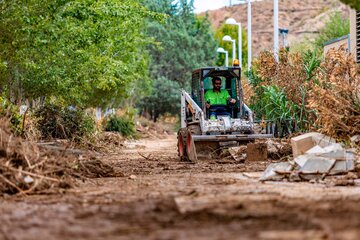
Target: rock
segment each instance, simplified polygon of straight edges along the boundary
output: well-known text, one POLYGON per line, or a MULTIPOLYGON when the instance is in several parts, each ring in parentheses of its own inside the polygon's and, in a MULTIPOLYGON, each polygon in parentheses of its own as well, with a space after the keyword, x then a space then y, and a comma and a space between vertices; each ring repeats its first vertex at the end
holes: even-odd
POLYGON ((33 183, 34 181, 35 180, 31 177, 27 175, 27 176, 24 177, 24 181, 27 183, 33 183))
POLYGON ((130 179, 134 180, 138 178, 137 177, 136 175, 130 175, 129 178, 130 179))

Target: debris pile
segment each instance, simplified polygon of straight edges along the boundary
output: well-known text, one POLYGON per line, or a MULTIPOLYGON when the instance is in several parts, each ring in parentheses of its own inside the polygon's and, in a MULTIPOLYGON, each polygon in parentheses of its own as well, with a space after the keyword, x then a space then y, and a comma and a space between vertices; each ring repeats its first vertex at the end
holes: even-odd
POLYGON ((103 163, 99 160, 90 160, 82 157, 76 158, 74 154, 69 154, 67 149, 59 150, 49 150, 47 147, 41 146, 14 136, 11 132, 6 120, 0 119, 0 195, 5 194, 11 195, 16 194, 29 194, 41 192, 45 192, 69 188, 75 184, 74 177, 82 178, 87 177, 99 177, 114 176, 116 171, 110 166, 103 163))
POLYGON ((40 191, 54 187, 67 188, 72 186, 72 182, 65 174, 65 168, 66 162, 58 156, 54 154, 49 154, 49 152, 41 152, 35 144, 28 142, 16 137, 12 134, 6 120, 1 120, 0 125, 0 193, 12 194, 21 193, 25 194, 37 191, 40 191))
POLYGON ((280 160, 286 157, 288 157, 292 154, 292 150, 289 141, 280 139, 268 139, 264 140, 258 140, 253 143, 249 143, 249 144, 236 147, 229 148, 229 152, 232 158, 239 162, 245 162, 245 160, 250 162, 253 161, 267 161, 268 159, 273 160, 280 160))
POLYGON ((84 147, 89 150, 93 150, 97 152, 104 152, 109 153, 107 152, 117 151, 124 146, 124 142, 126 138, 121 135, 120 133, 116 132, 108 132, 104 131, 97 134, 92 138, 86 140, 84 139, 81 144, 80 147, 84 147))
POLYGON ((327 176, 332 176, 342 174, 346 174, 350 172, 355 171, 355 167, 358 161, 360 161, 359 156, 352 150, 347 150, 342 147, 341 144, 337 143, 332 139, 319 133, 308 133, 291 139, 294 157, 292 161, 276 163, 270 164, 260 179, 262 181, 274 180, 276 181, 286 179, 290 181, 307 181, 315 179, 318 180, 322 180, 327 176))

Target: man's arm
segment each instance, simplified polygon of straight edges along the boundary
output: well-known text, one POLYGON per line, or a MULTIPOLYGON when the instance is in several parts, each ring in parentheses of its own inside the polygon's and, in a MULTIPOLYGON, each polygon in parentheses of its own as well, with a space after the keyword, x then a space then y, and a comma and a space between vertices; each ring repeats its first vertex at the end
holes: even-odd
POLYGON ((209 91, 206 92, 204 98, 205 96, 205 104, 206 108, 210 108, 210 99, 209 94, 210 96, 209 91))
POLYGON ((236 102, 236 100, 232 98, 231 97, 228 91, 227 90, 223 90, 225 91, 224 94, 225 97, 227 101, 233 104, 237 103, 236 102))

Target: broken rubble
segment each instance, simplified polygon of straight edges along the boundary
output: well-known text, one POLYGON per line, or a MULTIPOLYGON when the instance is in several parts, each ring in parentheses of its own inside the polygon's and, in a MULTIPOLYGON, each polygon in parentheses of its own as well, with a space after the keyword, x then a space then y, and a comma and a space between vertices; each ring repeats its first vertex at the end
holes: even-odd
POLYGON ((343 161, 336 161, 336 162, 333 168, 331 169, 330 174, 333 175, 344 173, 346 173, 350 171, 354 171, 355 169, 355 165, 353 160, 347 160, 343 161))
POLYGON ((320 133, 315 132, 311 132, 295 137, 291 138, 291 143, 294 157, 304 154, 306 151, 312 148, 317 145, 321 147, 325 147, 337 142, 335 140, 327 136, 320 133))
POLYGON ((281 180, 285 177, 284 176, 277 174, 280 172, 289 172, 293 170, 293 165, 288 162, 282 162, 278 163, 274 163, 270 164, 264 172, 260 179, 260 181, 273 180, 281 180))
POLYGON ((239 162, 244 162, 246 158, 246 146, 241 146, 237 147, 233 147, 229 148, 229 152, 234 159, 235 160, 239 162))
POLYGON ((335 159, 331 159, 320 157, 316 157, 310 156, 303 165, 300 169, 300 173, 309 174, 318 174, 329 173, 331 169, 335 164, 336 160, 335 159))
POLYGON ((289 163, 286 162, 269 165, 260 179, 261 181, 272 180, 281 180, 285 178, 289 179, 291 181, 305 180, 318 179, 322 179, 326 176, 331 175, 345 174, 355 170, 355 162, 359 159, 355 152, 344 149, 339 143, 331 143, 332 140, 323 135, 315 133, 308 134, 305 134, 292 141, 292 145, 298 153, 304 151, 304 153, 300 155, 295 155, 294 161, 295 165, 293 166, 289 163), (324 142, 316 141, 322 135, 321 139, 328 139, 324 142), (300 143, 304 144, 302 147, 300 143), (289 168, 285 167, 289 166, 289 168))

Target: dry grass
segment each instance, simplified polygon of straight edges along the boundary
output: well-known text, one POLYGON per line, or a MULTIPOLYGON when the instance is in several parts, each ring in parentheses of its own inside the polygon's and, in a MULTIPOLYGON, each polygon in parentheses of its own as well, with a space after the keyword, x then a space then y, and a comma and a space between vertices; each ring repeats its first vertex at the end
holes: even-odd
POLYGON ((264 85, 275 85, 284 90, 287 97, 291 101, 296 104, 301 105, 303 100, 302 92, 300 90, 300 86, 309 88, 309 83, 306 82, 307 78, 306 72, 304 68, 304 61, 300 53, 291 53, 281 50, 279 56, 279 62, 276 62, 273 53, 269 52, 262 52, 258 58, 254 62, 254 66, 255 72, 260 78, 264 80, 264 85))
POLYGON ((320 131, 330 136, 343 141, 349 141, 350 137, 360 134, 360 83, 359 68, 352 55, 349 54, 342 48, 338 50, 330 50, 327 54, 324 62, 322 63, 321 68, 317 73, 317 77, 319 81, 319 85, 314 85, 312 92, 310 94, 309 108, 316 110, 318 117, 316 121, 320 128, 320 131))

